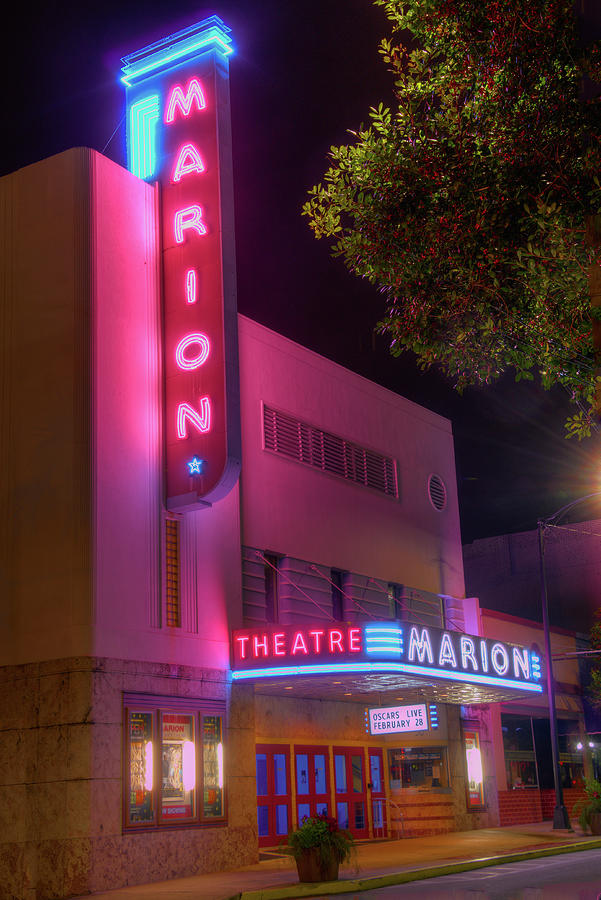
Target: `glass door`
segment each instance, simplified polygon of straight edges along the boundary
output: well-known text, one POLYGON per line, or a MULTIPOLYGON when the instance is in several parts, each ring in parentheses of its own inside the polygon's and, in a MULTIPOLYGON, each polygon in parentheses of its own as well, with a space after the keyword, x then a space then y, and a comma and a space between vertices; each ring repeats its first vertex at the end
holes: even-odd
POLYGON ((371 748, 368 751, 369 765, 369 786, 371 790, 371 801, 373 832, 373 837, 379 837, 383 838, 387 836, 386 800, 383 773, 383 754, 381 749, 371 748))
POLYGON ((368 827, 366 811, 366 790, 364 772, 364 752, 362 748, 334 748, 335 791, 336 803, 336 811, 339 827, 349 829, 355 838, 368 838, 368 827))
POLYGON ((256 745, 256 769, 258 840, 259 846, 276 846, 290 831, 290 792, 289 753, 288 748, 277 745, 256 745))
POLYGON ((303 818, 321 814, 330 815, 329 804, 329 754, 327 748, 315 746, 295 746, 296 805, 297 819, 298 825, 302 824, 303 818))

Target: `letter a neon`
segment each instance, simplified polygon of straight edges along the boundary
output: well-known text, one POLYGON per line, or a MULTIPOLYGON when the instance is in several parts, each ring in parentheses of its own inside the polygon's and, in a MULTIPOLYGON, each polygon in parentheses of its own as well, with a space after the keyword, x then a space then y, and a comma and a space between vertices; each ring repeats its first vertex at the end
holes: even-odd
POLYGON ((177 436, 180 440, 188 438, 187 420, 201 433, 206 433, 210 431, 211 425, 211 405, 209 397, 202 397, 200 400, 200 413, 187 403, 180 403, 177 410, 177 436))
POLYGON ((203 91, 200 83, 198 79, 194 77, 188 81, 185 94, 181 85, 175 85, 170 92, 167 104, 165 118, 165 122, 169 124, 173 123, 177 109, 180 109, 184 117, 188 117, 191 112, 193 103, 196 103, 197 109, 199 111, 205 108, 206 104, 203 91))
POLYGON ((195 172, 199 174, 205 171, 205 166, 198 150, 193 143, 185 143, 180 149, 174 171, 171 179, 173 183, 178 183, 183 176, 195 172))

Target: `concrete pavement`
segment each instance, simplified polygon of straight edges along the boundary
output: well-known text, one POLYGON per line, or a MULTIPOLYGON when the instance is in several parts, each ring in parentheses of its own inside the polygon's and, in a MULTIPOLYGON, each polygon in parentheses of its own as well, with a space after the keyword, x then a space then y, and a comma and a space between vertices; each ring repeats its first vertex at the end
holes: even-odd
POLYGON ((415 880, 539 856, 601 847, 601 837, 585 836, 578 828, 573 832, 553 832, 551 822, 454 833, 428 837, 364 843, 358 845, 355 863, 341 866, 339 882, 304 885, 298 883, 294 860, 276 853, 265 853, 257 864, 219 873, 200 875, 143 885, 138 885, 90 895, 95 900, 225 900, 230 897, 239 900, 276 900, 365 890, 415 880))

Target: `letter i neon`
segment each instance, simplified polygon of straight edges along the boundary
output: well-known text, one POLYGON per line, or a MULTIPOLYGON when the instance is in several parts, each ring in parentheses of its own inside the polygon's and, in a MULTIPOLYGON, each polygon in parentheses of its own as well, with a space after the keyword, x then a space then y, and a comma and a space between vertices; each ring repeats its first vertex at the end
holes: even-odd
POLYGON ((187 303, 190 304, 196 303, 197 297, 197 275, 195 269, 189 269, 186 274, 186 293, 187 303))

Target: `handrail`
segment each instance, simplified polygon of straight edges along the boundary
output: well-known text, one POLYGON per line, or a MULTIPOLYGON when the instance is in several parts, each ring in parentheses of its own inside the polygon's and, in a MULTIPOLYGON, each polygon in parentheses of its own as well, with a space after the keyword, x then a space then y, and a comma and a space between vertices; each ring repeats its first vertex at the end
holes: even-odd
MULTIPOLYGON (((404 826, 403 813, 400 805, 386 797, 379 797, 374 799, 382 800, 385 803, 395 808, 398 813, 398 818, 394 820, 400 822, 401 829, 400 830, 400 838, 404 839, 404 826)), ((399 833, 397 828, 393 831, 397 834, 397 839, 399 839, 399 833)), ((392 831, 392 818, 389 819, 391 833, 392 831)), ((374 834, 376 830, 374 827, 374 834)))

